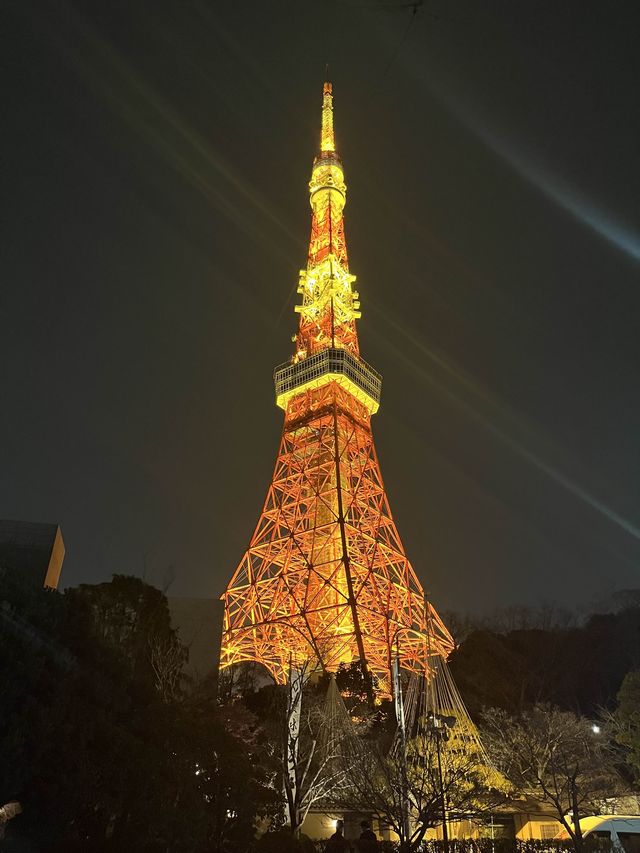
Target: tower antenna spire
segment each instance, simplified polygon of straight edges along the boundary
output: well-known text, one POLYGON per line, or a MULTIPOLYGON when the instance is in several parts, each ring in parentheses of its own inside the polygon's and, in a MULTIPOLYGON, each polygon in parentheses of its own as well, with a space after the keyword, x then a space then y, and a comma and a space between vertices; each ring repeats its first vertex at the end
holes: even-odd
POLYGON ((330 152, 335 152, 335 145, 333 121, 333 96, 332 83, 325 79, 323 90, 322 122, 321 127, 321 142, 320 149, 321 153, 330 152))

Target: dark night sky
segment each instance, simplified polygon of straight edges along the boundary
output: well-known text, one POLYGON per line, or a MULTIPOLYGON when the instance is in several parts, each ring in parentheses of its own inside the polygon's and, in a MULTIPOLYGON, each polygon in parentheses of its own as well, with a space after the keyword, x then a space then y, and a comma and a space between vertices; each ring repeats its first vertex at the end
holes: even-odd
POLYGON ((326 60, 334 82, 337 134, 348 182, 347 234, 363 310, 360 333, 363 356, 384 375, 383 404, 373 426, 391 503, 406 548, 436 606, 466 611, 540 600, 583 603, 609 591, 639 585, 640 551, 640 319, 640 129, 637 3, 433 0, 412 19, 404 0, 213 2, 16 0, 4 4, 2 294, 0 300, 0 517, 60 522, 67 545, 64 585, 108 579, 112 572, 143 574, 160 585, 173 571, 175 595, 219 595, 234 569, 256 521, 275 457, 283 417, 273 404, 272 368, 290 355, 298 268, 304 265, 309 223, 307 184, 318 136, 322 80, 326 60))

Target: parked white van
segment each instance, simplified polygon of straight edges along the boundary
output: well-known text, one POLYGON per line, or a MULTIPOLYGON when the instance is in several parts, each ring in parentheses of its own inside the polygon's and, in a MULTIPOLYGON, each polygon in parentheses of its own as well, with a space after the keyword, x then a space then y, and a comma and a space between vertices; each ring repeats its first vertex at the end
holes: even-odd
MULTIPOLYGON (((618 850, 623 849, 625 853, 640 853, 640 815, 599 815, 584 818, 580 820, 580 825, 584 839, 591 837, 605 840, 611 843, 611 849, 618 850)), ((569 836, 568 832, 563 828, 556 837, 559 840, 567 840, 569 836)))

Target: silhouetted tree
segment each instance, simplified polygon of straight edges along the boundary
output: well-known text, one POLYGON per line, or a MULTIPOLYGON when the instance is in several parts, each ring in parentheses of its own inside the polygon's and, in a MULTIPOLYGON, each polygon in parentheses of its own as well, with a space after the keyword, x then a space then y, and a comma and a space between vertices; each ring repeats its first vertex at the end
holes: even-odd
POLYGON ((35 841, 38 850, 168 850, 195 853, 225 848, 246 849, 254 834, 257 818, 271 819, 281 808, 282 796, 276 779, 277 767, 270 766, 256 738, 260 726, 247 714, 237 727, 220 712, 214 693, 205 687, 187 692, 176 690, 174 676, 160 678, 153 657, 154 642, 175 644, 164 596, 135 579, 117 578, 113 583, 61 594, 26 586, 4 575, 0 587, 0 684, 0 800, 20 799, 25 811, 8 826, 35 841))
POLYGON ((448 822, 478 817, 493 810, 505 799, 506 782, 490 765, 477 740, 468 738, 469 730, 466 720, 454 716, 446 718, 449 725, 433 726, 433 719, 421 719, 416 736, 407 739, 406 762, 402 761, 399 742, 389 753, 383 753, 378 745, 353 738, 345 744, 349 767, 348 783, 338 794, 345 808, 376 814, 395 830, 400 839, 400 849, 406 853, 419 850, 427 830, 442 824, 444 809, 448 822), (411 815, 408 834, 405 819, 406 811, 411 815))
POLYGON ((591 615, 583 625, 571 625, 570 620, 563 620, 557 612, 551 613, 545 621, 539 612, 534 619, 527 609, 520 609, 503 620, 504 631, 482 629, 470 633, 453 653, 450 662, 451 671, 473 718, 478 720, 484 707, 499 707, 514 715, 538 703, 550 703, 579 714, 594 715, 603 707, 612 708, 626 672, 640 667, 640 609, 632 607, 615 613, 591 615))
POLYGON ((623 682, 617 698, 618 702, 616 710, 611 719, 613 726, 615 739, 624 749, 625 760, 631 769, 636 779, 640 783, 640 669, 628 673, 623 682))
POLYGON ((514 786, 517 791, 529 793, 551 804, 555 809, 559 820, 567 831, 578 853, 584 848, 579 819, 586 814, 600 811, 602 800, 615 794, 623 786, 614 766, 614 761, 604 732, 594 733, 591 722, 574 714, 549 706, 538 705, 516 717, 498 709, 493 709, 484 714, 484 740, 497 767, 514 786))

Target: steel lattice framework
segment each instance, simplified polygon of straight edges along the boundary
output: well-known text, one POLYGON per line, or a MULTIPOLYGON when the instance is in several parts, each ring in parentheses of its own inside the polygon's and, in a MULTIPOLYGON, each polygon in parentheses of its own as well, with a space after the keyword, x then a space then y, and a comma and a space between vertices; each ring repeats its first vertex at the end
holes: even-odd
POLYGON ((358 297, 348 266, 343 216, 346 193, 342 164, 334 147, 332 85, 324 84, 320 151, 314 160, 310 190, 312 225, 307 268, 300 273, 302 304, 295 307, 300 316, 294 357, 275 371, 276 401, 285 411, 284 428, 271 485, 251 541, 223 596, 225 604, 221 667, 244 661, 259 661, 282 683, 291 667, 313 658, 318 666, 333 672, 341 664, 360 659, 380 680, 380 690, 387 693, 394 643, 399 647, 403 667, 424 673, 430 655, 448 656, 454 642, 432 606, 426 603, 422 587, 405 553, 388 504, 371 431, 371 417, 379 408, 381 377, 360 358, 355 321, 360 317, 358 297))

